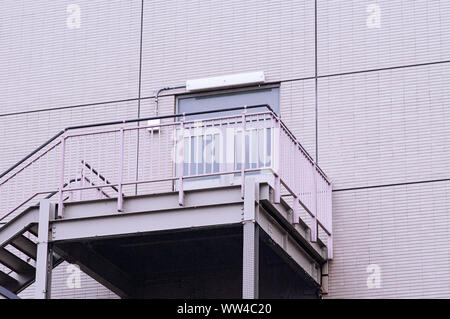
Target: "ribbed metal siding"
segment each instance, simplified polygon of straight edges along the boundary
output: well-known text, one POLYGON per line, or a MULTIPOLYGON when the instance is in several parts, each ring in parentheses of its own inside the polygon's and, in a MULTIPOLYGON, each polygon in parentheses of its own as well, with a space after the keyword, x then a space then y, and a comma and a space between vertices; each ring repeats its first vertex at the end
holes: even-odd
POLYGON ((318 0, 318 70, 320 75, 348 72, 433 62, 450 59, 450 18, 450 2, 445 0, 418 0, 414 1, 370 0, 318 0), (366 11, 368 6, 377 4, 380 10, 380 28, 368 28, 367 20, 371 13, 366 11))
POLYGON ((450 265, 450 182, 433 183, 341 192, 334 193, 333 199, 335 259, 331 262, 329 280, 330 298, 450 298, 450 277, 448 272, 450 265), (369 289, 367 285, 368 272, 366 267, 371 264, 377 264, 380 268, 381 277, 380 288, 369 289))
POLYGON ((313 158, 315 157, 315 82, 314 80, 305 80, 301 81, 285 82, 281 83, 280 92, 280 102, 281 116, 282 120, 313 158))
POLYGON ((306 77, 314 75, 314 1, 241 1, 237 0, 227 1, 216 0, 212 1, 188 1, 158 1, 146 2, 144 6, 143 59, 142 80, 143 92, 152 93, 158 88, 164 85, 180 85, 187 79, 217 75, 261 70, 265 71, 267 80, 274 81, 306 77))
POLYGON ((65 10, 71 2, 30 1, 7 0, 2 2, 0 13, 0 55, 2 59, 0 63, 0 95, 2 99, 0 114, 77 105, 81 104, 135 98, 138 92, 140 24, 140 1, 110 1, 106 0, 96 1, 82 0, 74 2, 81 8, 81 25, 79 29, 69 29, 65 23, 69 15, 65 10))
MULTIPOLYGON (((319 79, 318 94, 319 116, 319 162, 338 188, 409 182, 448 177, 449 127, 448 65, 437 65, 319 79)), ((0 54, 6 58, 0 66, 2 104, 0 114, 137 97, 139 63, 140 1, 100 2, 78 1, 82 11, 82 28, 77 30, 67 30, 65 5, 8 1, 1 12, 0 27, 9 31, 1 36, 0 54)), ((190 78, 258 70, 265 70, 268 81, 280 81, 314 76, 314 1, 164 1, 152 2, 146 1, 144 14, 142 96, 149 97, 159 87, 182 84, 190 78)), ((447 272, 449 259, 448 232, 449 189, 447 183, 431 183, 334 193, 335 258, 330 267, 330 297, 449 297, 450 278, 447 272), (367 265, 375 263, 381 266, 381 289, 367 289, 367 265)), ((318 75, 449 60, 450 4, 446 1, 377 1, 381 9, 381 29, 368 29, 366 8, 372 1, 318 0, 318 75)), ((0 136, 3 144, 0 156, 0 167, 4 169, 65 125, 127 117, 137 111, 137 101, 129 104, 101 105, 69 110, 0 117, 0 136), (63 114, 72 119, 62 123, 63 114), (26 123, 26 131, 17 127, 26 123)), ((282 82, 280 99, 282 118, 311 154, 315 156, 314 80, 282 82)), ((65 291, 65 272, 56 270, 53 282, 55 296, 92 297, 110 295, 99 288, 75 292, 65 291)), ((170 96, 160 99, 161 114, 171 114, 174 109, 174 97, 170 96)), ((141 116, 153 115, 153 100, 141 101, 141 116)))
POLYGON ((450 178, 450 165, 448 159, 450 155, 450 98, 448 86, 450 79, 450 65, 445 64, 341 76, 319 80, 319 157, 321 166, 333 179, 335 189, 387 184, 446 178, 450 178))
MULTIPOLYGON (((323 78, 318 80, 319 127, 318 135, 319 163, 332 178, 335 189, 372 186, 449 178, 450 122, 448 86, 450 70, 448 64, 432 64, 450 60, 450 39, 449 27, 450 2, 442 1, 334 1, 318 0, 318 72, 322 75, 386 68, 398 69, 323 78), (366 10, 369 4, 378 4, 381 11, 381 28, 368 29, 366 21, 369 14, 366 10), (429 66, 406 66, 430 62, 429 66)), ((450 297, 448 214, 450 207, 449 182, 432 183, 385 187, 335 192, 333 198, 333 219, 335 258, 330 264, 329 298, 402 298, 411 297, 446 298, 450 297), (379 265, 381 272, 381 288, 369 289, 367 285, 367 267, 370 263, 379 265)))

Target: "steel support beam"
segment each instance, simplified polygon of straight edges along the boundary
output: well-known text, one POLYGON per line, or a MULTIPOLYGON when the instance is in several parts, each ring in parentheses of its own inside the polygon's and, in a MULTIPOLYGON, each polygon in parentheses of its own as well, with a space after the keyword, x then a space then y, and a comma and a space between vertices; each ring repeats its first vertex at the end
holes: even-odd
POLYGON ((50 219, 54 218, 55 210, 55 205, 50 203, 51 202, 47 199, 40 201, 39 212, 39 218, 37 251, 36 270, 35 293, 35 299, 49 299, 51 295, 51 278, 53 266, 53 256, 52 245, 49 244, 49 227, 50 219))
POLYGON ((257 299, 259 296, 259 229, 255 222, 249 221, 244 223, 243 230, 243 274, 242 299, 257 299))
POLYGON ((128 298, 133 297, 136 283, 128 274, 122 271, 115 265, 98 253, 88 245, 80 243, 68 243, 55 246, 55 251, 63 257, 68 262, 77 264, 82 271, 115 293, 122 298, 128 298))
POLYGON ((328 262, 326 262, 323 266, 322 264, 321 277, 321 289, 323 294, 328 294, 329 286, 328 287, 329 281, 329 273, 328 262))
POLYGON ((261 207, 259 209, 259 218, 256 220, 260 228, 260 238, 263 239, 262 232, 265 232, 270 239, 271 247, 277 252, 282 254, 286 259, 291 261, 305 272, 312 279, 317 283, 320 283, 320 263, 309 253, 303 248, 301 246, 296 238, 295 238, 284 228, 269 214, 261 207))
MULTIPOLYGON (((239 186, 227 186, 229 187, 206 188, 198 190, 185 190, 184 203, 182 208, 178 203, 178 192, 173 192, 129 197, 125 197, 123 203, 123 214, 146 212, 154 212, 174 210, 180 210, 191 207, 201 207, 242 203, 239 186)), ((99 200, 94 200, 70 203, 65 203, 64 212, 64 219, 87 218, 116 215, 117 209, 117 199, 103 199, 99 200)), ((189 185, 189 183, 185 181, 185 185, 189 185)))
POLYGON ((277 219, 277 223, 283 226, 287 230, 289 230, 290 235, 302 244, 303 248, 320 263, 324 263, 327 259, 327 249, 320 239, 316 242, 311 242, 310 232, 309 228, 301 219, 297 224, 293 224, 293 213, 288 204, 282 197, 279 204, 276 203, 273 195, 271 194, 269 185, 265 184, 260 185, 259 198, 259 203, 265 209, 260 209, 260 213, 263 214, 268 213, 277 219))
POLYGON ((20 235, 33 223, 37 223, 39 211, 37 207, 31 207, 22 213, 15 217, 5 225, 1 227, 0 236, 0 246, 3 246, 10 241, 20 235))
MULTIPOLYGON (((232 224, 237 224, 242 222, 242 204, 230 204, 226 205, 188 208, 154 212, 132 213, 126 213, 88 218, 67 219, 65 218, 52 221, 52 239, 54 242, 65 241, 70 241, 84 239, 97 239, 158 231, 193 228, 232 224)), ((80 205, 79 209, 84 209, 80 205)))

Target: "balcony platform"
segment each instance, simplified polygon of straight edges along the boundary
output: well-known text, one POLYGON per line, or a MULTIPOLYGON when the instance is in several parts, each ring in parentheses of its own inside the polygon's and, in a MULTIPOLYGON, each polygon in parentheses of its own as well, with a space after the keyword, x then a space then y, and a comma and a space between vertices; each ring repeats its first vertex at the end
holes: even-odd
POLYGON ((332 183, 273 111, 246 113, 261 105, 231 109, 243 111, 240 115, 208 117, 200 122, 189 120, 188 114, 166 116, 158 119, 174 120, 158 125, 157 135, 151 126, 135 125, 140 119, 67 128, 0 175, 0 221, 5 223, 0 229, 0 263, 7 263, 0 270, 0 285, 17 294, 35 280, 36 298, 49 298, 51 273, 54 266, 63 260, 78 264, 82 270, 123 298, 189 297, 298 298, 317 296, 327 291, 327 264, 332 257, 332 183), (134 168, 136 145, 133 141, 138 137, 145 147, 139 157, 140 165, 134 168), (17 197, 17 185, 28 181, 30 185, 17 197), (40 178, 33 175, 37 170, 40 178))
MULTIPOLYGON (((16 230, 27 229, 38 236, 39 214, 48 214, 49 244, 53 253, 72 263, 78 264, 82 270, 123 298, 193 297, 215 298, 316 298, 321 291, 322 270, 327 261, 327 248, 321 241, 311 242, 310 230, 302 223, 292 224, 292 209, 282 198, 280 203, 275 203, 272 182, 268 175, 246 176, 245 197, 241 199, 241 185, 233 185, 210 187, 218 181, 199 181, 190 185, 196 189, 186 189, 184 206, 178 205, 178 191, 149 195, 124 197, 124 212, 117 212, 117 200, 105 199, 65 203, 64 208, 64 218, 54 219, 56 208, 51 202, 48 206, 50 213, 38 206, 32 207, 10 222, 7 228, 14 228, 15 221, 23 225, 16 230), (286 283, 280 287, 279 281, 286 283)), ((48 279, 41 282, 43 286, 51 278, 51 272, 39 275, 48 279)))
MULTIPOLYGON (((317 290, 321 283, 321 270, 327 259, 327 249, 323 243, 310 241, 309 229, 300 224, 292 225, 292 213, 286 201, 276 204, 273 199, 273 190, 269 183, 255 181, 255 178, 247 177, 245 201, 241 197, 240 185, 190 190, 185 190, 185 206, 178 206, 178 192, 124 198, 124 212, 117 213, 116 200, 99 200, 65 204, 64 218, 50 221, 51 239, 55 251, 65 259, 80 265, 81 269, 122 297, 135 297, 148 296, 150 290, 153 297, 164 297, 169 291, 183 297, 182 290, 170 289, 176 279, 200 274, 204 276, 215 269, 217 279, 203 279, 211 284, 216 280, 223 279, 223 284, 230 285, 229 290, 216 286, 220 294, 209 293, 202 297, 240 297, 240 285, 246 286, 245 280, 252 281, 267 281, 258 276, 260 261, 268 259, 281 266, 289 266, 294 278, 301 283, 296 285, 297 289, 306 286, 308 291, 317 290), (158 281, 166 276, 166 283, 160 295, 156 294, 151 285, 162 286, 158 281), (262 246, 258 260, 243 258, 243 254, 258 256, 258 246, 262 246), (247 224, 254 230, 247 240, 247 224), (249 275, 244 274, 246 265, 249 261, 255 264, 247 265, 249 275), (234 277, 239 274, 234 282, 228 280, 230 276, 234 277)), ((259 297, 259 286, 249 292, 248 297, 259 297)), ((272 296, 271 291, 266 289, 262 295, 272 296)))

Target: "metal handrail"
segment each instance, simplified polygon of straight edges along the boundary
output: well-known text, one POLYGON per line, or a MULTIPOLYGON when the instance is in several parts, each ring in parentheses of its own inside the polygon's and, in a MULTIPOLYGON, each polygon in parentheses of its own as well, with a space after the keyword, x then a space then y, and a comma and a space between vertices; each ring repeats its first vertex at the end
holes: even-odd
MULTIPOLYGON (((12 210, 6 214, 0 217, 0 226, 8 223, 2 221, 12 214, 24 204, 36 196, 40 194, 49 194, 44 199, 50 199, 60 191, 56 190, 54 191, 45 192, 37 193, 33 194, 23 202, 12 210)), ((117 192, 118 191, 117 187, 109 182, 104 176, 100 174, 94 169, 92 169, 95 174, 100 177, 101 180, 105 181, 106 185, 96 185, 91 181, 88 178, 84 177, 85 180, 89 182, 92 185, 91 188, 100 190, 106 197, 110 197, 101 189, 105 187, 110 187, 117 192)), ((63 188, 68 186, 75 182, 82 181, 83 177, 78 178, 74 178, 69 180, 68 182, 64 183, 63 188)), ((82 164, 86 166, 87 168, 91 169, 91 166, 83 161, 82 160, 82 164)))
POLYGON ((77 191, 81 198, 84 190, 96 189, 101 193, 106 194, 102 190, 107 187, 112 188, 117 194, 117 210, 121 213, 124 196, 128 196, 123 187, 128 185, 170 181, 178 183, 179 202, 182 206, 184 202, 183 179, 230 174, 241 174, 241 195, 244 196, 244 176, 251 171, 271 170, 275 177, 274 191, 275 200, 279 202, 281 185, 294 197, 294 221, 299 216, 301 204, 313 219, 312 238, 316 238, 318 224, 331 236, 331 182, 310 155, 268 104, 259 104, 206 111, 167 115, 118 121, 96 123, 67 127, 0 175, 0 185, 15 190, 17 181, 24 183, 28 175, 19 175, 25 170, 33 176, 33 170, 40 166, 37 170, 50 177, 47 192, 40 191, 42 184, 26 192, 33 195, 18 206, 16 198, 12 198, 12 211, 6 206, 8 213, 0 218, 0 221, 25 205, 29 205, 39 199, 35 196, 47 195, 51 197, 58 193, 58 217, 63 217, 63 202, 67 193, 77 191), (157 163, 158 167, 166 162, 165 155, 161 156, 161 151, 166 152, 172 148, 182 160, 174 162, 172 175, 166 175, 165 171, 158 170, 153 175, 151 165, 149 173, 136 180, 130 178, 130 172, 134 165, 130 159, 133 135, 148 129, 151 133, 148 137, 153 155, 142 155, 149 164, 157 163), (215 162, 215 151, 222 152, 224 145, 219 139, 217 150, 214 145, 215 137, 206 132, 212 127, 222 124, 233 129, 233 143, 241 143, 240 147, 235 144, 230 154, 234 154, 234 160, 221 163, 215 162), (100 160, 102 150, 108 150, 114 150, 108 158, 111 163, 106 169, 113 170, 111 182, 93 168, 92 163, 103 170, 100 160), (88 186, 84 186, 85 176, 83 171, 81 179, 71 179, 79 164, 73 165, 78 160, 88 169, 89 177, 99 178, 100 182, 97 186, 90 181, 88 186), (208 161, 210 168, 206 171, 207 155, 201 155, 202 170, 193 157, 199 156, 196 152, 206 152, 207 134, 212 144, 208 161), (125 124, 156 119, 175 119, 158 125, 136 126, 125 126, 125 124), (223 115, 198 119, 185 119, 198 115, 230 112, 243 111, 239 114, 223 115), (48 164, 53 165, 58 158, 61 162, 58 182, 53 173, 53 166, 48 169, 48 164), (201 138, 189 137, 197 126, 188 124, 200 121, 201 138), (155 128, 159 132, 170 132, 177 141, 168 142, 169 134, 157 135, 153 141, 155 128), (94 151, 98 160, 86 158, 84 153, 94 151), (94 150, 85 147, 88 140, 96 141, 94 150), (249 113, 247 110, 266 107, 267 111, 249 113), (124 159, 124 136, 129 136, 125 153, 128 157, 124 159), (83 179, 83 185, 73 187, 67 185, 83 179), (47 163, 47 170, 40 171, 41 162, 47 163), (270 157, 269 162, 259 160, 261 155, 270 157), (96 130, 83 130, 96 127, 115 126, 96 130), (260 140, 262 136, 264 152, 260 153, 260 140), (128 178, 121 177, 127 171, 128 178), (184 144, 188 145, 185 156, 184 144), (81 132, 68 132, 83 129, 81 132), (183 172, 185 165, 188 172, 183 172), (12 179, 11 184, 5 183, 12 179), (218 165, 216 171, 213 165, 218 165), (118 145, 117 138, 121 139, 118 145))
POLYGON ((223 109, 196 112, 177 114, 158 116, 149 117, 132 119, 124 120, 120 121, 100 122, 82 125, 78 125, 66 127, 51 138, 42 144, 33 151, 17 162, 9 168, 0 174, 0 179, 23 163, 59 137, 63 135, 66 131, 72 130, 88 128, 104 126, 125 124, 144 121, 162 119, 173 118, 185 116, 191 116, 214 113, 241 110, 245 108, 248 109, 259 108, 264 107, 268 108, 272 113, 273 111, 269 104, 259 104, 261 105, 246 106, 234 107, 223 109))
MULTIPOLYGON (((68 126, 42 144, 30 153, 0 174, 0 179, 16 168, 44 148, 68 131, 73 130, 104 126, 125 124, 144 121, 161 119, 174 118, 185 116, 191 116, 224 112, 235 111, 246 109, 251 109, 265 107, 276 116, 276 114, 269 104, 260 104, 259 105, 243 106, 214 110, 195 112, 149 117, 132 119, 119 121, 100 122, 82 125, 68 126)), ((312 157, 297 139, 296 140, 306 155, 313 161, 314 161, 312 157)), ((277 115, 277 117, 285 129, 293 136, 294 136, 277 115)), ((327 175, 317 166, 323 176, 329 181, 327 175)))

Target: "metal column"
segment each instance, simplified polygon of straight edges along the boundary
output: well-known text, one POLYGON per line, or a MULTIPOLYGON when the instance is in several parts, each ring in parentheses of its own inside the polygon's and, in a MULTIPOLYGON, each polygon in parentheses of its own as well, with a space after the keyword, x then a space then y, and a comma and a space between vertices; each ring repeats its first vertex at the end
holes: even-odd
POLYGON ((258 198, 257 192, 259 189, 253 178, 245 177, 245 184, 244 210, 243 227, 243 278, 242 295, 243 299, 257 299, 259 296, 259 228, 256 222, 256 212, 257 214, 256 202, 258 198))
POLYGON ((49 299, 51 294, 51 274, 53 266, 53 253, 51 245, 49 242, 49 224, 50 218, 53 218, 55 213, 55 205, 50 203, 51 202, 47 199, 40 201, 39 215, 38 234, 36 269, 35 294, 35 299, 49 299))

